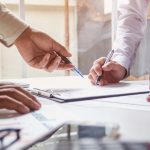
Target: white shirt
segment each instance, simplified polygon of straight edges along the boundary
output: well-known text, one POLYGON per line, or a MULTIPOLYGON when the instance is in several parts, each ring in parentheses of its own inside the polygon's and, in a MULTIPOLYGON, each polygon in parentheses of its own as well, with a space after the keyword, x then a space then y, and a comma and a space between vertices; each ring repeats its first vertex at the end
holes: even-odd
POLYGON ((117 28, 116 39, 113 45, 113 50, 114 48, 115 52, 112 59, 113 60, 117 62, 123 66, 128 70, 129 70, 134 59, 134 57, 136 53, 136 51, 141 41, 144 36, 144 32, 146 27, 147 21, 147 10, 148 4, 150 0, 118 0, 118 19, 117 28))
POLYGON ((8 10, 4 4, 0 2, 0 42, 1 42, 7 46, 11 46, 15 41, 24 31, 28 26, 27 24, 15 16, 8 10))

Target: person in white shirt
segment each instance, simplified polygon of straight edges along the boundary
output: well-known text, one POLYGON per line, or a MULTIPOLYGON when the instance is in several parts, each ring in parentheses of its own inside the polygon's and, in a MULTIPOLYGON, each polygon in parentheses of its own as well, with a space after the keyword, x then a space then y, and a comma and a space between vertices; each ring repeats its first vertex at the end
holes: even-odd
MULTIPOLYGON (((71 57, 71 53, 70 53, 60 44, 56 42, 56 41, 46 34, 40 31, 36 30, 32 28, 24 22, 11 13, 7 8, 1 1, 0 4, 0 42, 4 44, 5 46, 10 47, 11 45, 15 45, 23 58, 26 62, 28 64, 33 67, 45 70, 49 72, 51 72, 54 70, 59 69, 64 70, 68 70, 73 68, 73 64, 65 64, 62 60, 61 62, 61 57, 57 55, 54 51, 59 53, 64 56, 69 57, 71 57)), ((32 110, 36 110, 40 108, 40 104, 33 95, 26 91, 22 88, 21 87, 11 83, 0 83, 0 108, 3 108, 15 110, 20 113, 27 113, 31 111, 32 110)))
MULTIPOLYGON (((112 58, 110 62, 109 62, 104 65, 105 59, 104 57, 100 58, 95 61, 94 62, 92 67, 90 70, 88 77, 93 84, 96 84, 97 78, 99 76, 103 73, 103 78, 100 80, 99 85, 105 85, 111 83, 116 83, 123 79, 129 74, 130 68, 134 59, 136 52, 137 49, 143 37, 147 22, 147 10, 149 2, 149 0, 118 0, 118 19, 117 28, 116 39, 113 45, 114 53, 112 58)), ((150 94, 147 99, 150 101, 150 94)))

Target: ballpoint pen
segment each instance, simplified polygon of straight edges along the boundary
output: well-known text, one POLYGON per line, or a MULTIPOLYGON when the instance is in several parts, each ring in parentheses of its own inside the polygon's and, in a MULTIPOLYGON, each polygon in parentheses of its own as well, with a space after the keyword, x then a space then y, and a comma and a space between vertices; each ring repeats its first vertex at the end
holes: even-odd
POLYGON ((33 88, 31 90, 31 87, 28 91, 32 93, 33 95, 42 96, 49 98, 53 97, 52 96, 52 93, 44 91, 39 89, 33 88))
MULTIPOLYGON (((104 63, 104 65, 110 61, 114 53, 114 50, 111 50, 108 54, 104 63)), ((99 84, 98 82, 102 79, 103 73, 102 71, 102 75, 101 75, 97 77, 96 85, 100 85, 99 84)))
MULTIPOLYGON (((55 54, 61 57, 63 61, 67 64, 71 64, 70 63, 72 64, 70 60, 64 56, 57 52, 55 52, 55 54)), ((74 66, 73 71, 75 71, 77 74, 83 78, 84 78, 84 77, 80 70, 74 66)))

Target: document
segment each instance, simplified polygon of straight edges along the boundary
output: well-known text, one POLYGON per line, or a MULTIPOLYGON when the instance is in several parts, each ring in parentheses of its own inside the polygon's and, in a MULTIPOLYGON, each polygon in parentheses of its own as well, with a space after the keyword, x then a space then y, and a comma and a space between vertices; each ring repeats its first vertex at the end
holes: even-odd
POLYGON ((38 95, 38 96, 42 96, 51 100, 63 103, 65 102, 69 102, 85 100, 89 100, 101 98, 112 97, 130 95, 149 93, 148 81, 143 82, 139 81, 133 82, 126 82, 122 81, 122 82, 116 84, 112 84, 104 86, 100 86, 94 85, 91 84, 88 79, 73 78, 69 78, 64 81, 63 80, 64 86, 64 87, 48 87, 44 88, 44 86, 40 85, 40 87, 33 87, 31 90, 32 93, 38 95), (70 84, 71 83, 75 86, 70 86, 70 84))
MULTIPOLYGON (((61 120, 54 115, 47 112, 45 111, 47 110, 52 110, 53 113, 55 108, 56 109, 59 110, 57 107, 52 105, 48 106, 47 106, 44 105, 40 110, 33 112, 30 113, 25 115, 21 115, 15 112, 16 111, 11 111, 3 109, 0 110, 0 130, 5 129, 20 129, 20 139, 9 147, 9 150, 15 150, 26 149, 28 148, 39 141, 43 140, 46 137, 52 135, 54 131, 58 129, 64 122, 61 118, 61 120), (45 109, 46 106, 46 110, 45 109)), ((8 144, 9 143, 15 134, 10 134, 8 139, 7 137, 6 139, 8 144)))

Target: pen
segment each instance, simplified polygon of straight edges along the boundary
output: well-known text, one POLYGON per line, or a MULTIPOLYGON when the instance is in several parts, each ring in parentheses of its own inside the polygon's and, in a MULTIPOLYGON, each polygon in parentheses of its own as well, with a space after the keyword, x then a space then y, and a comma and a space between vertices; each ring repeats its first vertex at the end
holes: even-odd
POLYGON ((29 93, 30 92, 34 95, 47 97, 50 98, 52 97, 52 93, 45 92, 45 91, 33 88, 34 89, 29 89, 29 93))
MULTIPOLYGON (((114 53, 114 50, 111 50, 108 54, 104 63, 104 65, 110 61, 114 53)), ((99 84, 98 82, 102 79, 103 73, 102 71, 102 75, 101 75, 97 77, 96 85, 100 85, 99 84)))
MULTIPOLYGON (((67 58, 59 53, 55 52, 57 56, 58 54, 66 64, 67 64, 71 63, 72 65, 71 61, 67 58)), ((80 70, 74 66, 73 71, 77 73, 77 74, 83 78, 84 78, 84 77, 80 70)))

